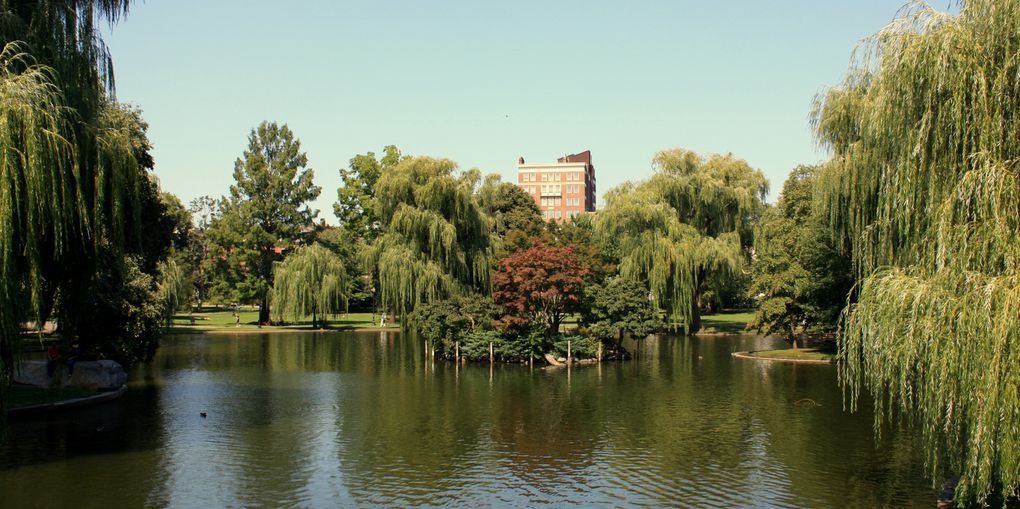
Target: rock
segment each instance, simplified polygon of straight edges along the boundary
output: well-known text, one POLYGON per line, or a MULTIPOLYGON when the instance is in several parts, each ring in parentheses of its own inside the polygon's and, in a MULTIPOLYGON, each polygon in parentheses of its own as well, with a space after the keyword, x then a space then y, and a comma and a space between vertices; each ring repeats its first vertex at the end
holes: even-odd
POLYGON ((75 363, 73 374, 69 375, 67 371, 67 366, 63 364, 58 365, 53 378, 47 377, 46 366, 46 361, 24 361, 20 363, 15 371, 14 381, 17 383, 42 387, 51 387, 57 378, 60 385, 79 387, 97 390, 119 388, 127 382, 127 375, 120 363, 110 360, 100 360, 98 361, 83 361, 75 363))

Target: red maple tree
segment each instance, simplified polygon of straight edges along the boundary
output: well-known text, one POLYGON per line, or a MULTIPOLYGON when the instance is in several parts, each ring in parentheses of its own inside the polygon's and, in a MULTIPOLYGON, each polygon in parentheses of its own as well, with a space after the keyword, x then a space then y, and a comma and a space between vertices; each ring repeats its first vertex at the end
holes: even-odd
POLYGON ((530 324, 543 324, 552 335, 558 333, 561 320, 568 313, 575 311, 581 299, 584 281, 589 271, 574 252, 573 246, 560 247, 548 246, 536 241, 532 247, 515 252, 502 259, 493 278, 493 300, 504 308, 505 315, 497 321, 497 325, 506 328, 524 326, 530 324))

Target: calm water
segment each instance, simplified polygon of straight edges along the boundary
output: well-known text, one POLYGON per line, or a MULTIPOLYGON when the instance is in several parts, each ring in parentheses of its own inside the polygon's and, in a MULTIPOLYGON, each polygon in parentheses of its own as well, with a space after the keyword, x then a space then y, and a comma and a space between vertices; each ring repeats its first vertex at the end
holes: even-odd
POLYGON ((418 343, 393 332, 175 337, 165 340, 154 366, 134 374, 128 395, 114 403, 55 417, 13 423, 0 450, 0 505, 4 507, 459 506, 910 507, 934 507, 935 494, 924 479, 918 447, 906 432, 887 431, 876 444, 869 412, 845 413, 832 366, 768 364, 731 358, 731 350, 768 347, 770 341, 752 337, 647 340, 635 361, 564 370, 507 366, 430 364, 423 361, 418 343))

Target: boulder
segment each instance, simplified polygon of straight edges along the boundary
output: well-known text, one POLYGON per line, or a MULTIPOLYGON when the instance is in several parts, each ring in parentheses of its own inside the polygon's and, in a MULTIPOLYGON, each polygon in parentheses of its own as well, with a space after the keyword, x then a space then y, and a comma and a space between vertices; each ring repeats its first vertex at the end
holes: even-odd
POLYGON ((24 361, 19 364, 14 374, 15 383, 44 387, 49 387, 54 385, 71 386, 97 390, 105 390, 118 389, 127 382, 127 374, 120 364, 111 360, 100 360, 98 361, 83 361, 75 363, 73 373, 69 375, 67 371, 67 366, 63 364, 58 365, 53 378, 47 377, 46 361, 24 361))

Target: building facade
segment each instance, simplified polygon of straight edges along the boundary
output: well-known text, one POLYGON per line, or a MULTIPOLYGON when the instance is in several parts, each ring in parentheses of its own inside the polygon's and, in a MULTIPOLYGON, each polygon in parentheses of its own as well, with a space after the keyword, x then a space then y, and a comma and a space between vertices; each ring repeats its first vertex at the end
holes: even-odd
POLYGON ((596 181, 590 150, 579 153, 565 156, 558 159, 556 163, 526 163, 522 156, 518 161, 518 185, 533 197, 541 212, 544 219, 561 222, 582 213, 595 211, 596 181))

